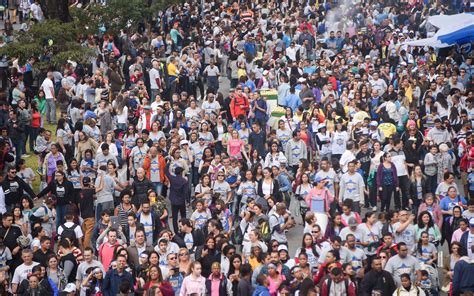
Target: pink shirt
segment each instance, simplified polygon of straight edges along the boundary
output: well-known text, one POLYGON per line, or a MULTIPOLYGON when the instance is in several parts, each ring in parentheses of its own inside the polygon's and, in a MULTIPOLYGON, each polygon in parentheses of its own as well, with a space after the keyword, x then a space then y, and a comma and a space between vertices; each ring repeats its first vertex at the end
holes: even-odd
MULTIPOLYGON (((458 229, 457 230, 453 232, 451 243, 456 242, 460 242, 462 234, 464 233, 464 230, 463 232, 460 228, 458 229)), ((468 229, 465 230, 468 231, 468 229)))
POLYGON ((241 158, 242 158, 241 153, 241 147, 244 143, 244 141, 239 139, 229 139, 228 142, 229 151, 230 157, 241 158))
POLYGON ((278 289, 280 284, 286 279, 284 275, 279 275, 280 279, 280 282, 278 283, 275 281, 269 276, 267 276, 268 282, 269 280, 269 284, 268 288, 271 295, 274 296, 278 295, 278 289))

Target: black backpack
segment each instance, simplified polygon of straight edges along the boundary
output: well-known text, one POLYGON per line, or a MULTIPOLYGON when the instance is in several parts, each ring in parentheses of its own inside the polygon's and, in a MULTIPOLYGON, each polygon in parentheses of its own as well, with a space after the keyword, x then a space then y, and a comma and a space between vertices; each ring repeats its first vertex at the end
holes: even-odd
POLYGON ((68 227, 63 224, 61 226, 63 229, 63 231, 60 236, 61 239, 68 238, 75 244, 75 243, 77 240, 75 229, 80 226, 74 223, 71 227, 68 227))

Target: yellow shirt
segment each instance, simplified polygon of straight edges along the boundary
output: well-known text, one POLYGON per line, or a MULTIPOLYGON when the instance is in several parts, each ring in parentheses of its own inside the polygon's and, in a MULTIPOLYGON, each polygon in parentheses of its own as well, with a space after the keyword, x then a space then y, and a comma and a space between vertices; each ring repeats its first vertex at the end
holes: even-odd
POLYGON ((379 125, 378 128, 379 129, 383 132, 384 136, 387 138, 391 136, 397 132, 396 127, 394 124, 390 123, 383 123, 379 125))
POLYGON ((169 63, 167 67, 168 74, 169 76, 173 76, 178 77, 178 70, 175 64, 173 63, 169 63))

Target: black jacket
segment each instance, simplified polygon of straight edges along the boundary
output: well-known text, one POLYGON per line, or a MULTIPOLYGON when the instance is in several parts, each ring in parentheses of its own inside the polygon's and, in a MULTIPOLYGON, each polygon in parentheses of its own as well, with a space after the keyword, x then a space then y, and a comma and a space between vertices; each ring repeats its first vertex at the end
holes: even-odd
POLYGON ((371 269, 365 276, 361 283, 360 290, 360 296, 368 296, 372 295, 372 291, 376 290, 380 290, 382 295, 392 295, 396 288, 396 286, 392 276, 388 271, 382 270, 381 272, 377 272, 371 269))
POLYGON ((168 163, 165 171, 166 175, 169 180, 170 184, 169 189, 170 193, 169 194, 169 198, 171 205, 178 206, 183 206, 186 204, 186 200, 190 198, 189 182, 185 177, 175 175, 171 175, 169 171, 170 164, 168 163))
MULTIPOLYGON (((198 246, 200 246, 204 245, 205 241, 204 233, 200 230, 196 229, 194 229, 191 233, 193 237, 193 246, 191 250, 190 251, 191 253, 195 253, 194 252, 198 246)), ((179 232, 175 235, 174 239, 177 244, 181 247, 186 247, 186 245, 184 241, 185 233, 181 232, 179 232)))
MULTIPOLYGON (((47 296, 53 296, 54 294, 53 290, 47 278, 43 278, 40 282, 39 285, 38 294, 36 295, 47 296)), ((26 279, 22 281, 18 287, 17 294, 20 295, 25 295, 31 296, 32 294, 29 290, 29 283, 26 279)))
POLYGON ((38 197, 40 197, 44 196, 49 193, 50 193, 56 196, 57 200, 56 204, 60 206, 67 205, 73 202, 74 194, 73 195, 74 189, 74 188, 71 182, 65 179, 63 181, 61 184, 59 183, 54 179, 47 186, 47 187, 42 190, 38 195, 38 197))
POLYGON ((137 208, 138 209, 143 201, 148 201, 148 197, 147 199, 149 189, 150 190, 153 190, 153 186, 152 182, 145 177, 142 181, 140 181, 135 177, 133 181, 132 188, 134 194, 133 195, 132 202, 137 208))
POLYGON ((16 175, 11 181, 7 176, 2 183, 2 187, 5 194, 5 203, 7 206, 11 206, 15 204, 19 204, 21 198, 25 192, 29 194, 33 198, 35 194, 29 185, 16 175))
MULTIPOLYGON (((409 195, 411 198, 416 199, 417 193, 417 187, 416 182, 412 182, 411 178, 410 180, 409 187, 409 195)), ((422 193, 422 197, 424 197, 426 193, 430 192, 429 191, 429 187, 428 189, 426 182, 426 179, 423 177, 421 181, 422 193)))

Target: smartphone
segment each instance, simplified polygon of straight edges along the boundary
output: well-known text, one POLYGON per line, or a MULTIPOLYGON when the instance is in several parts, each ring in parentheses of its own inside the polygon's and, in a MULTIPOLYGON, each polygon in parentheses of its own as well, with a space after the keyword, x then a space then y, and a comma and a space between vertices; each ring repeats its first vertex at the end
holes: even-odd
POLYGON ((111 216, 110 219, 111 223, 111 227, 115 229, 118 229, 120 225, 120 220, 118 216, 111 216))

